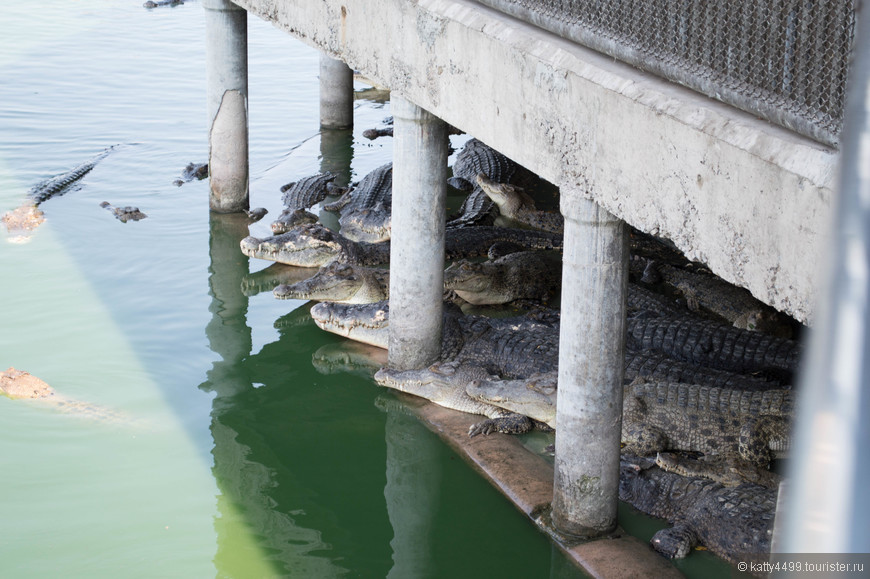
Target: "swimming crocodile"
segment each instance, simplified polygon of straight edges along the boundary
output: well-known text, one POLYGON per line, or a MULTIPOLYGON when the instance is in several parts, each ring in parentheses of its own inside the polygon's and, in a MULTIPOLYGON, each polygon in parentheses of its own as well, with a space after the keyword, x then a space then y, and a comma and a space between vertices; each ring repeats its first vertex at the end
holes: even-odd
POLYGON ((472 426, 469 430, 469 436, 498 432, 508 434, 519 434, 531 431, 536 427, 536 423, 527 417, 473 399, 465 393, 465 385, 471 381, 488 377, 486 371, 478 366, 455 363, 436 363, 425 369, 400 371, 388 368, 382 368, 375 373, 374 378, 379 385, 388 387, 424 398, 444 407, 468 413, 487 416, 489 420, 472 426))
POLYGON ((297 209, 285 208, 279 216, 269 225, 274 235, 278 235, 286 232, 300 225, 318 222, 318 217, 312 213, 304 209, 297 209))
POLYGON ((557 233, 562 233, 564 228, 564 217, 558 212, 537 210, 534 200, 520 187, 507 183, 496 181, 481 173, 476 176, 476 181, 483 191, 498 207, 501 215, 511 220, 534 228, 557 233))
POLYGON ((194 180, 202 180, 208 177, 209 171, 208 163, 198 164, 191 162, 182 170, 181 177, 173 182, 176 186, 181 186, 185 183, 194 180))
POLYGON ((782 376, 787 383, 797 368, 802 350, 798 342, 753 331, 740 329, 712 320, 703 319, 695 316, 672 316, 652 317, 637 316, 628 318, 626 344, 635 349, 654 349, 662 351, 672 357, 700 365, 739 373, 764 372, 782 376))
POLYGON ((757 299, 745 288, 732 285, 713 275, 688 270, 663 263, 652 262, 644 273, 648 280, 654 277, 651 270, 666 284, 681 293, 685 298, 690 309, 694 311, 702 310, 715 314, 739 328, 764 331, 780 337, 791 338, 791 329, 787 320, 774 309, 757 299))
POLYGON ((389 299, 389 270, 333 262, 323 267, 312 277, 289 285, 278 285, 272 293, 279 299, 325 300, 353 304, 371 303, 389 299))
POLYGON ((315 175, 305 177, 297 181, 286 184, 279 189, 283 192, 282 200, 285 208, 293 211, 297 209, 307 209, 324 200, 330 193, 329 185, 335 180, 336 175, 329 172, 323 172, 315 175))
POLYGON ((0 373, 0 393, 12 399, 36 399, 53 407, 62 412, 103 421, 114 422, 128 421, 122 413, 91 404, 66 398, 57 394, 55 390, 44 381, 27 372, 10 367, 5 371, 0 373))
POLYGON ((40 182, 29 191, 23 204, 14 210, 4 213, 0 220, 6 227, 9 235, 8 240, 14 243, 23 243, 29 240, 32 231, 44 222, 44 214, 38 207, 50 198, 62 195, 67 192, 86 175, 104 158, 118 146, 110 146, 90 159, 65 172, 40 182))
POLYGON ((456 216, 449 218, 446 225, 447 229, 460 228, 475 225, 492 225, 497 211, 495 205, 486 195, 475 181, 477 175, 482 174, 495 181, 529 188, 535 183, 536 177, 526 169, 477 139, 469 139, 457 156, 452 168, 453 176, 448 182, 456 188, 471 191, 456 216))
POLYGON ((149 9, 162 6, 168 6, 172 7, 184 4, 184 0, 147 0, 143 5, 144 7, 149 9))
POLYGON ((148 216, 140 211, 138 207, 129 206, 119 207, 112 206, 109 202, 104 201, 99 205, 108 210, 119 220, 124 223, 131 221, 137 221, 145 218, 148 216))
MULTIPOLYGON (((317 267, 336 261, 360 265, 376 265, 389 263, 390 242, 372 244, 352 241, 320 224, 308 224, 279 235, 261 239, 251 236, 244 238, 239 245, 244 255, 305 267, 317 267)), ((475 227, 447 231, 445 237, 445 257, 449 260, 486 255, 488 247, 495 242, 510 241, 521 244, 532 249, 561 249, 562 237, 548 232, 488 227, 475 227)))
POLYGON ((475 263, 465 260, 456 261, 444 271, 444 287, 455 291, 458 296, 474 305, 502 304, 521 299, 530 299, 548 303, 561 288, 562 264, 560 256, 552 253, 532 251, 524 251, 508 254, 492 261, 475 263))
POLYGON ((655 550, 669 558, 684 558, 696 546, 701 544, 720 557, 731 563, 761 564, 767 562, 771 548, 777 495, 776 491, 750 483, 729 487, 705 478, 689 477, 667 472, 656 466, 652 460, 623 455, 620 466, 619 498, 642 512, 669 521, 674 526, 657 532, 649 543, 655 550))

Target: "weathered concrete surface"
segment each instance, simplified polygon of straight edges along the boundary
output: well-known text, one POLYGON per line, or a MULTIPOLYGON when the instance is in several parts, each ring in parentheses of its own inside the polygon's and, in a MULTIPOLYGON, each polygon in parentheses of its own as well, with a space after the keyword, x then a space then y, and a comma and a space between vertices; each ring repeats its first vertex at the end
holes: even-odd
POLYGON ((657 79, 546 32, 467 0, 236 0, 238 4, 337 58, 453 125, 473 135, 563 188, 563 195, 587 195, 632 226, 670 238, 691 258, 706 262, 719 276, 750 289, 755 296, 803 321, 812 319, 821 242, 827 234, 837 153, 678 86, 657 79))
POLYGON ((392 100, 394 123, 393 184, 390 265, 389 367, 402 370, 423 368, 437 359, 441 352, 442 309, 447 169, 447 128, 443 121, 403 98, 397 97, 392 100))
POLYGON ((319 108, 321 129, 347 129, 353 127, 353 72, 346 64, 341 61, 322 54, 320 58, 320 104, 319 108))
MULTIPOLYGON (((541 515, 553 498, 553 467, 542 458, 527 450, 516 437, 499 435, 468 437, 468 427, 482 417, 453 411, 412 396, 399 393, 395 395, 411 408, 429 428, 435 432, 531 519, 541 527, 541 515)), ((667 579, 676 579, 684 577, 669 561, 652 551, 647 544, 617 529, 610 537, 580 543, 560 540, 557 536, 550 535, 567 557, 593 577, 613 579, 659 577, 667 579)))
POLYGON ((229 213, 245 211, 249 208, 249 173, 248 150, 247 104, 245 95, 236 90, 227 90, 224 95, 213 121, 209 139, 210 148, 209 161, 210 194, 209 205, 211 210, 220 213, 229 213))
POLYGON ((556 440, 555 480, 552 518, 554 526, 562 532, 578 536, 599 536, 610 532, 616 527, 619 477, 619 455, 621 438, 628 251, 627 229, 624 223, 590 200, 563 196, 560 209, 565 218, 562 284, 562 321, 560 332, 557 419, 560 433, 556 440))

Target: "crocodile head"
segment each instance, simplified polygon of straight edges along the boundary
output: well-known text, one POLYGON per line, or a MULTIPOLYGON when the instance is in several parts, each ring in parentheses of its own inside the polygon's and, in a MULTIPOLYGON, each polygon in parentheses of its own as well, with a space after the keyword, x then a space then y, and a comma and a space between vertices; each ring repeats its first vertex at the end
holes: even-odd
POLYGON ((552 372, 532 375, 529 379, 507 380, 474 380, 468 383, 466 387, 467 394, 477 400, 527 416, 556 428, 557 372, 552 372))
POLYGON ((386 349, 388 345, 389 327, 389 306, 387 301, 368 304, 343 304, 332 302, 322 302, 311 307, 311 315, 318 327, 327 331, 361 342, 386 349))
POLYGON ((372 207, 360 209, 342 215, 339 221, 342 235, 354 241, 370 243, 378 243, 389 240, 391 236, 391 213, 390 208, 381 202, 372 207))
POLYGON ((0 217, 0 221, 6 226, 8 233, 8 241, 12 243, 25 243, 30 240, 31 232, 45 221, 44 214, 35 204, 26 203, 13 210, 5 213, 0 217))
POLYGON ((505 217, 512 218, 521 210, 535 210, 536 206, 534 200, 520 187, 506 183, 499 183, 494 181, 482 173, 477 175, 476 180, 484 192, 499 208, 500 213, 505 217))
POLYGON ((369 268, 334 262, 323 267, 312 277, 290 285, 278 285, 273 292, 276 298, 283 299, 323 300, 335 302, 350 303, 369 303, 387 298, 381 294, 380 288, 368 287, 375 283, 370 279, 369 268))
POLYGON ((44 398, 52 396, 56 393, 47 383, 25 371, 20 371, 10 366, 5 372, 0 372, 0 392, 13 399, 28 398, 44 398))
POLYGON ((275 261, 283 264, 305 267, 319 267, 338 259, 344 249, 340 236, 322 225, 315 223, 300 226, 282 234, 260 239, 252 236, 247 237, 241 240, 240 245, 241 251, 247 256, 275 261))
POLYGON ((461 364, 436 362, 427 368, 420 370, 406 370, 402 371, 389 368, 381 368, 374 376, 375 381, 380 385, 425 398, 432 401, 438 401, 450 397, 452 392, 465 389, 468 383, 476 380, 480 381, 489 379, 490 375, 481 367, 461 364))
POLYGON ((455 262, 445 269, 444 276, 444 289, 461 290, 475 292, 480 292, 484 291, 491 285, 491 281, 486 274, 483 264, 471 262, 466 259, 455 262))

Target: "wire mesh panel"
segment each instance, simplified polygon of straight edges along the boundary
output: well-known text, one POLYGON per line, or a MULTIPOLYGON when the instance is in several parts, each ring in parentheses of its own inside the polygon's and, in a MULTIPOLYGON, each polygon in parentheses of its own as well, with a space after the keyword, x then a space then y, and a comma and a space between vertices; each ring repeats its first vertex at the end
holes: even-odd
POLYGON ((844 100, 853 39, 856 0, 479 0, 485 4, 619 59, 699 91, 827 144, 836 145, 842 125, 844 100))

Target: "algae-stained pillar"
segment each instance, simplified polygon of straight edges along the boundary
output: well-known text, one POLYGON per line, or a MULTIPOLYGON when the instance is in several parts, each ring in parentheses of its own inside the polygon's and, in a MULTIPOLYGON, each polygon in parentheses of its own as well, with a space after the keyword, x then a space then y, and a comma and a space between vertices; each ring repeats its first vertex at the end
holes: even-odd
POLYGON ((247 12, 228 0, 203 0, 206 18, 207 77, 209 137, 210 210, 221 213, 229 213, 247 210, 249 206, 248 119, 247 112, 248 85, 247 56, 247 12))
POLYGON ((320 84, 320 124, 322 129, 347 129, 353 127, 353 70, 341 60, 331 58, 325 54, 321 54, 319 78, 320 84))
POLYGON ((390 99, 394 120, 394 150, 391 247, 389 365, 398 369, 414 369, 426 366, 439 356, 441 348, 442 309, 447 167, 447 128, 444 122, 400 96, 395 95, 390 99))
POLYGON ((562 309, 560 339, 554 493, 552 516, 555 527, 565 534, 590 537, 608 533, 616 527, 621 434, 624 363, 625 304, 628 250, 625 223, 581 195, 562 194, 561 211, 565 217, 563 267, 562 309))

